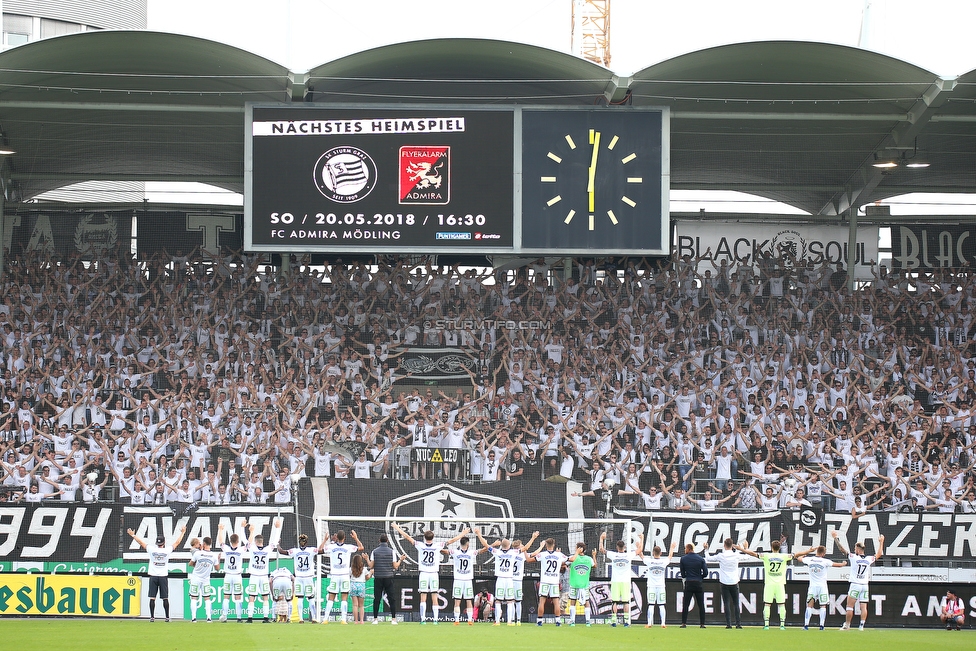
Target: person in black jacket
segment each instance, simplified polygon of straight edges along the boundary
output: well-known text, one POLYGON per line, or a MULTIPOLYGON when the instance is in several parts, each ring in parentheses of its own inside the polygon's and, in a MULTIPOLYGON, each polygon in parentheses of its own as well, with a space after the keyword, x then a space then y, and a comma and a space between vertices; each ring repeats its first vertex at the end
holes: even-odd
POLYGON ((372 551, 368 562, 369 568, 373 570, 374 576, 373 625, 378 623, 379 608, 385 594, 388 600, 390 608, 391 624, 397 625, 395 594, 393 588, 393 578, 405 556, 397 554, 390 545, 386 534, 381 534, 380 539, 380 545, 372 551))
POLYGON ((707 568, 704 556, 694 552, 694 545, 688 543, 685 547, 685 554, 680 561, 680 567, 681 575, 684 580, 684 595, 681 627, 686 628, 688 614, 693 596, 700 614, 700 628, 705 628, 705 621, 704 598, 702 583, 707 573, 707 568))

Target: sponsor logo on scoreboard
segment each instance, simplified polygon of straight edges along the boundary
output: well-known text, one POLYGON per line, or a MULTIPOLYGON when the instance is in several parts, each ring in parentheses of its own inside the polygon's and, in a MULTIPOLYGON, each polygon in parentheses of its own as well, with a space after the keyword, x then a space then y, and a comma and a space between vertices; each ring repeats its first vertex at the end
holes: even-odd
POLYGON ((436 240, 471 240, 473 235, 469 232, 438 232, 434 235, 436 240))
POLYGON ((485 233, 477 232, 473 235, 475 240, 497 240, 501 239, 501 235, 496 233, 485 233))
POLYGON ((327 150, 317 161, 314 168, 313 178, 319 192, 327 198, 338 203, 354 203, 368 196, 375 186, 377 179, 377 167, 368 153, 356 147, 342 146, 327 150))
POLYGON ((450 146, 435 146, 401 146, 399 150, 399 204, 442 205, 448 204, 450 200, 450 146))

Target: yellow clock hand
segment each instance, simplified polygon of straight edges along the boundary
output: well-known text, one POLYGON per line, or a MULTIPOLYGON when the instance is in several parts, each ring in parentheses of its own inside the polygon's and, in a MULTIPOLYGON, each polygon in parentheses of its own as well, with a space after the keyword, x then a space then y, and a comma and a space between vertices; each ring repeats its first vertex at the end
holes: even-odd
POLYGON ((600 131, 590 130, 589 134, 590 136, 589 140, 592 147, 591 162, 588 171, 588 184, 587 188, 589 203, 589 212, 594 213, 595 177, 598 157, 600 137, 600 131))

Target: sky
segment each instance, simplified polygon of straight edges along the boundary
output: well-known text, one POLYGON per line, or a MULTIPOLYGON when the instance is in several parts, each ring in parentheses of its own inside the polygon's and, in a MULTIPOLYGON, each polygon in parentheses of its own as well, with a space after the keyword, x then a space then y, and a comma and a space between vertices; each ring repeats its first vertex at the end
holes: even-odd
MULTIPOLYGON (((976 22, 976 0, 736 0, 611 0, 610 42, 611 70, 625 76, 664 60, 690 52, 731 43, 764 40, 805 40, 861 47, 905 60, 944 77, 954 77, 976 68, 976 48, 972 47, 972 27, 976 22)), ((398 42, 447 37, 486 38, 527 43, 571 54, 571 0, 442 0, 427 3, 391 0, 148 0, 148 27, 152 30, 180 33, 220 41, 258 54, 298 72, 365 50, 398 42)), ((798 212, 788 206, 735 193, 672 192, 672 211, 798 212)), ((959 211, 972 212, 974 197, 945 196, 904 199, 892 208, 894 214, 946 213, 948 204, 965 204, 959 211)), ((214 203, 230 203, 225 193, 210 197, 214 203)), ((196 198, 206 200, 200 187, 190 186, 196 198)), ((175 196, 152 197, 156 200, 180 200, 175 196)))
MULTIPOLYGON (((759 40, 805 40, 859 46, 865 7, 869 6, 864 44, 869 49, 900 58, 944 76, 955 76, 976 68, 976 48, 971 48, 971 29, 976 20, 976 2, 970 0, 802 0, 611 0, 611 70, 623 76, 674 56, 722 44, 759 40)), ((149 0, 148 29, 200 36, 249 50, 300 72, 353 53, 396 42, 449 37, 488 38, 528 43, 567 53, 571 51, 571 0, 442 0, 427 3, 400 0, 149 0)))

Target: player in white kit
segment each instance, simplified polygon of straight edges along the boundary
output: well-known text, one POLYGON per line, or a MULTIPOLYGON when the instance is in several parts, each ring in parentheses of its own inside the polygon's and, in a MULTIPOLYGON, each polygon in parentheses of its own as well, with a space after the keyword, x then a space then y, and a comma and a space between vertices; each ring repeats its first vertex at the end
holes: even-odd
POLYGON ((274 527, 269 544, 264 546, 264 537, 260 534, 255 535, 254 526, 250 525, 250 536, 251 542, 247 549, 249 561, 248 568, 249 581, 245 589, 248 601, 247 612, 247 622, 252 624, 255 611, 255 603, 260 597, 264 611, 264 621, 268 622, 271 615, 271 583, 269 577, 270 559, 277 546, 281 531, 281 518, 275 518, 274 527))
MULTIPOLYGON (((327 540, 322 543, 318 548, 308 546, 308 534, 300 534, 298 538, 298 547, 288 550, 285 554, 294 560, 294 598, 299 600, 299 609, 301 613, 302 599, 307 600, 310 610, 310 617, 313 622, 318 622, 318 602, 314 582, 315 575, 314 560, 316 555, 321 552, 327 540)), ((304 621, 300 613, 299 621, 304 621)))
POLYGON ((561 609, 559 584, 561 576, 561 569, 568 559, 566 555, 556 549, 554 539, 550 537, 546 539, 540 547, 532 556, 532 560, 537 560, 540 564, 539 603, 537 613, 537 626, 542 626, 545 618, 545 608, 548 599, 553 603, 553 611, 556 627, 561 624, 561 609))
POLYGON ((333 535, 331 540, 323 541, 324 549, 330 560, 329 583, 326 609, 322 623, 327 624, 332 610, 334 600, 338 596, 340 603, 340 624, 347 624, 346 618, 348 611, 348 601, 347 597, 351 587, 350 569, 352 557, 354 553, 363 551, 364 547, 354 530, 350 530, 350 536, 355 541, 355 545, 345 543, 345 531, 339 530, 333 535))
POLYGON ((471 530, 466 528, 459 539, 459 548, 443 548, 441 552, 449 555, 453 564, 454 576, 453 586, 454 610, 454 626, 459 625, 462 602, 466 604, 465 609, 468 625, 473 625, 473 604, 474 594, 473 589, 474 567, 478 553, 485 550, 470 549, 470 540, 467 535, 471 530))
MULTIPOLYGON (((244 590, 243 583, 243 573, 244 557, 248 544, 246 539, 242 541, 236 532, 229 537, 229 544, 223 544, 225 532, 223 524, 218 526, 217 545, 221 550, 223 558, 224 580, 222 589, 223 595, 222 605, 221 622, 227 622, 230 603, 233 599, 237 619, 240 623, 244 623, 242 610, 244 590)), ((246 520, 242 524, 242 528, 247 526, 246 520)))
POLYGON ((212 601, 217 591, 210 584, 211 573, 220 564, 220 553, 211 551, 212 541, 210 537, 206 537, 201 540, 200 548, 194 552, 189 564, 193 569, 189 579, 189 595, 191 599, 191 621, 194 622, 202 600, 203 602, 208 623, 212 621, 212 601))
POLYGON ((659 609, 662 628, 666 628, 666 568, 672 561, 673 555, 677 548, 677 541, 671 543, 668 557, 662 557, 662 548, 656 544, 652 551, 652 557, 648 558, 643 555, 643 545, 639 546, 636 551, 638 556, 647 568, 647 586, 646 590, 648 609, 646 628, 653 626, 655 604, 659 609))
POLYGON ((862 542, 855 543, 854 553, 849 553, 840 542, 837 531, 832 529, 831 533, 837 546, 843 554, 847 554, 850 567, 850 585, 847 600, 845 623, 840 630, 849 630, 854 613, 855 604, 860 603, 860 619, 859 630, 864 630, 868 612, 866 604, 869 599, 869 584, 871 573, 871 566, 883 556, 884 535, 878 537, 877 553, 872 556, 865 555, 865 548, 862 542))
POLYGON ((528 543, 523 547, 521 540, 517 540, 513 541, 512 546, 517 552, 514 558, 513 563, 512 582, 514 590, 515 612, 515 620, 516 626, 520 626, 521 622, 523 591, 522 587, 524 578, 524 569, 525 563, 530 559, 528 554, 525 550, 529 549, 539 534, 537 530, 530 539, 528 543))
POLYGON ((512 578, 514 564, 517 553, 511 546, 511 541, 506 538, 489 545, 477 528, 475 532, 482 546, 486 547, 493 557, 495 566, 494 571, 496 580, 495 587, 495 617, 494 626, 500 626, 502 604, 507 606, 508 626, 515 626, 515 591, 512 578))
POLYGON ((291 604, 294 594, 294 578, 291 572, 285 567, 278 567, 270 574, 271 590, 275 606, 276 622, 289 622, 292 608, 291 604))
POLYGON ((816 556, 805 556, 801 559, 804 564, 808 566, 809 576, 809 583, 803 629, 807 631, 814 609, 818 610, 820 624, 819 629, 824 631, 827 608, 829 601, 829 592, 827 582, 827 570, 831 567, 843 567, 847 563, 838 563, 826 558, 826 547, 821 545, 816 548, 816 556))
MULTIPOLYGON (((438 624, 438 603, 440 552, 446 545, 442 542, 434 540, 434 532, 429 530, 425 531, 423 541, 417 541, 412 537, 401 527, 396 522, 391 525, 400 535, 404 539, 417 548, 417 559, 419 574, 419 585, 420 601, 419 608, 421 625, 426 623, 427 600, 429 595, 431 604, 434 625, 438 624)), ((460 539, 460 535, 449 540, 447 544, 452 544, 460 539)))

